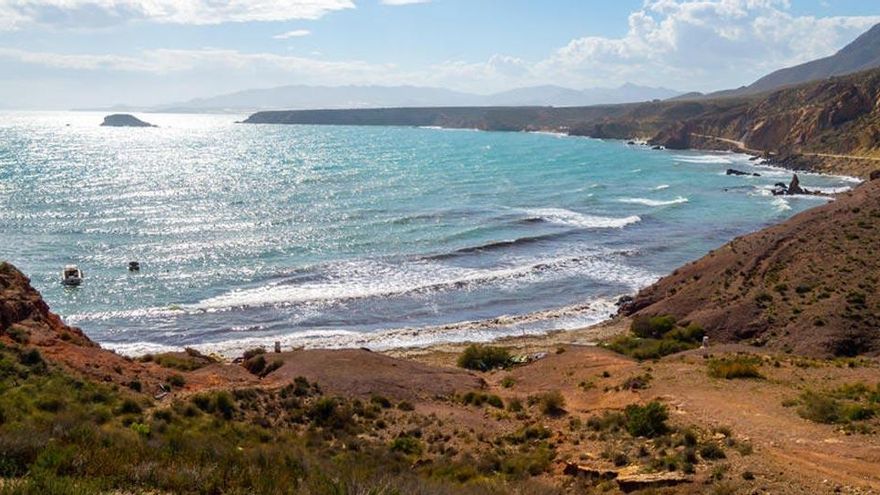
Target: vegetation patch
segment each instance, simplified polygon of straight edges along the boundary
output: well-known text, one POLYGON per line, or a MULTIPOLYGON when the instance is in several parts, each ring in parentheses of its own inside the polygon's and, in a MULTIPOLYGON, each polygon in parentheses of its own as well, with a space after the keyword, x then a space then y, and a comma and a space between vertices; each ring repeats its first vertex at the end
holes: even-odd
POLYGON ((668 432, 669 428, 666 422, 668 419, 668 411, 665 405, 657 401, 653 401, 643 406, 632 404, 626 407, 624 413, 626 422, 625 425, 628 432, 635 437, 644 437, 653 438, 664 434, 668 432))
POLYGON ((512 357, 508 349, 501 347, 474 344, 467 347, 464 352, 460 355, 457 362, 458 366, 463 368, 485 372, 494 369, 511 367, 513 363, 512 357))
POLYGON ((708 373, 710 377, 725 379, 763 378, 759 370, 761 360, 759 357, 746 355, 738 355, 738 356, 710 359, 708 365, 708 373))
POLYGON ((641 316, 635 318, 632 323, 630 334, 617 337, 603 344, 608 349, 640 360, 655 359, 668 355, 695 348, 699 346, 704 335, 704 330, 699 325, 692 323, 685 326, 678 325, 672 316, 663 316, 647 317, 641 316))
POLYGON ((880 413, 880 383, 872 387, 860 382, 856 383, 846 384, 834 389, 823 391, 809 390, 801 394, 797 401, 799 405, 797 411, 800 416, 808 420, 825 424, 837 424, 844 425, 846 429, 866 433, 872 431, 871 425, 880 413))

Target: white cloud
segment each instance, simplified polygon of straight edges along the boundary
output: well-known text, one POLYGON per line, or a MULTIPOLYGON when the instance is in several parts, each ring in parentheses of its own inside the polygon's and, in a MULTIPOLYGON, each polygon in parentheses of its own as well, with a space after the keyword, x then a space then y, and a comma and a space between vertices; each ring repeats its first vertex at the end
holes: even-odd
POLYGON ((297 19, 317 19, 331 12, 354 8, 354 0, 231 0, 227 1, 205 0, 0 0, 0 29, 15 29, 34 24, 80 28, 108 26, 133 21, 202 25, 232 22, 271 21, 283 21, 297 19))
POLYGON ((773 70, 830 55, 874 24, 880 22, 880 16, 826 17, 793 16, 787 0, 647 0, 642 8, 630 14, 626 34, 618 38, 591 36, 574 39, 541 60, 530 62, 496 55, 481 64, 450 61, 432 68, 438 81, 467 80, 474 88, 501 88, 523 85, 552 83, 576 87, 609 86, 630 82, 689 90, 712 90, 746 84, 773 70))
POLYGON ((310 35, 312 31, 305 29, 298 29, 275 35, 274 34, 273 39, 282 40, 299 37, 304 37, 310 35))
MULTIPOLYGON (((130 55, 68 54, 0 48, 0 57, 27 65, 57 69, 136 74, 169 74, 209 84, 219 75, 231 85, 234 78, 241 88, 291 82, 328 85, 347 84, 403 84, 437 86, 483 93, 530 85, 555 84, 573 87, 614 86, 627 82, 687 90, 716 90, 749 83, 773 70, 831 54, 880 20, 871 16, 819 18, 793 15, 786 0, 647 0, 642 7, 629 15, 626 34, 617 38, 594 36, 576 38, 538 60, 527 60, 508 54, 497 54, 484 61, 452 60, 403 69, 393 64, 324 60, 319 52, 305 57, 270 53, 250 53, 226 49, 168 49, 143 51, 130 55)), ((271 16, 320 15, 332 8, 348 8, 349 0, 318 0, 290 2, 269 13, 268 1, 229 3, 220 8, 225 13, 196 14, 217 0, 180 0, 173 16, 138 16, 171 23, 170 18, 240 19, 246 9, 250 18, 271 16)), ((137 4, 161 10, 171 5, 170 0, 144 0, 137 4)), ((93 0, 93 4, 134 5, 134 0, 93 0)), ((280 39, 297 36, 302 30, 276 35, 280 39)), ((61 4, 79 4, 78 0, 51 0, 61 4)), ((0 0, 0 14, 11 0, 0 0)))
POLYGON ((790 14, 788 0, 647 0, 642 8, 629 16, 629 26, 626 35, 620 38, 587 37, 574 39, 546 60, 536 65, 539 70, 570 80, 613 80, 623 83, 622 77, 632 77, 639 73, 642 82, 662 83, 687 89, 690 84, 698 84, 704 89, 723 87, 732 82, 745 83, 769 71, 829 55, 880 20, 880 16, 840 17, 817 18, 790 14))
POLYGON ((307 75, 312 78, 327 78, 336 77, 347 80, 379 78, 390 73, 395 67, 389 64, 371 64, 360 61, 327 61, 304 57, 263 53, 250 53, 224 49, 202 49, 194 50, 172 49, 145 50, 134 56, 77 54, 64 54, 5 48, 0 48, 0 58, 56 69, 88 71, 113 71, 139 73, 164 74, 194 72, 209 74, 236 71, 255 74, 281 73, 307 75))

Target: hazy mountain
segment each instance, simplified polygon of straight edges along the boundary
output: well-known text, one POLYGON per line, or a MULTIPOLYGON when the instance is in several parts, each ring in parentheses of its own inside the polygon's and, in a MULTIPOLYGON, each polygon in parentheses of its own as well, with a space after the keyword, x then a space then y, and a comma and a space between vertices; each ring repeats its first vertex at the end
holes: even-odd
POLYGON ((693 93, 678 96, 677 99, 714 98, 752 95, 835 76, 840 76, 875 68, 880 67, 880 24, 877 24, 833 55, 791 67, 781 69, 764 76, 753 83, 736 89, 719 91, 707 94, 693 93))
POLYGON ((153 107, 145 110, 168 112, 247 112, 265 110, 297 110, 320 109, 440 107, 459 106, 582 106, 598 104, 635 102, 669 98, 682 93, 673 90, 625 84, 617 88, 596 88, 577 90, 552 85, 521 88, 489 95, 482 95, 460 92, 439 88, 407 86, 341 86, 335 87, 295 85, 264 89, 253 89, 207 98, 200 98, 178 103, 153 107))
POLYGON ((763 92, 785 86, 857 72, 864 70, 880 67, 880 24, 873 27, 843 48, 834 55, 788 68, 782 69, 763 77, 747 87, 748 92, 753 93, 763 92))
POLYGON ((656 99, 666 99, 680 95, 682 92, 663 88, 644 87, 628 83, 616 88, 591 88, 583 90, 576 90, 552 85, 520 88, 488 96, 486 101, 491 105, 508 106, 586 106, 600 104, 609 104, 648 101, 656 99))
POLYGON ((461 106, 478 105, 477 96, 439 88, 404 86, 339 86, 333 87, 319 86, 291 85, 265 89, 253 89, 207 98, 201 98, 179 103, 154 107, 152 111, 237 112, 268 109, 370 108, 377 107, 461 106))

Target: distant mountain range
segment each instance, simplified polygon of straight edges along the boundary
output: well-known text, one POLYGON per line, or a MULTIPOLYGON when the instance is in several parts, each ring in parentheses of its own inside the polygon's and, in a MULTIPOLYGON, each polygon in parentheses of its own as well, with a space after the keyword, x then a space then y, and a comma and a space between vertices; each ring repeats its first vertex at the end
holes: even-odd
POLYGON ((682 99, 731 97, 753 95, 836 76, 840 76, 880 67, 880 24, 877 24, 833 55, 791 67, 780 69, 761 78, 749 85, 737 89, 720 91, 707 94, 695 93, 689 93, 676 97, 682 99))
POLYGON ((616 88, 594 88, 578 90, 552 85, 521 88, 488 95, 482 95, 430 87, 404 86, 317 86, 295 85, 264 89, 252 89, 206 98, 200 98, 178 103, 148 107, 117 106, 90 110, 117 111, 223 113, 245 113, 264 110, 286 110, 429 107, 470 106, 586 106, 600 104, 625 103, 666 99, 682 94, 682 92, 664 88, 646 87, 628 83, 616 88))

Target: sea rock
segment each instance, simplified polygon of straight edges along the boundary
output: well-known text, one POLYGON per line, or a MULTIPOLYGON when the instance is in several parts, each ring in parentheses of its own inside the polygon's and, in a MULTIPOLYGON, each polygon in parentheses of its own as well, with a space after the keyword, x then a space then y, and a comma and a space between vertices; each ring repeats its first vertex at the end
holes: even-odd
POLYGON ((101 125, 101 126, 122 127, 157 127, 157 126, 141 120, 129 114, 113 114, 105 117, 101 125))
POLYGON ((811 191, 800 186, 798 175, 794 174, 791 181, 787 186, 785 183, 776 183, 771 193, 775 196, 792 195, 820 195, 823 193, 816 191, 811 191))
POLYGON ((727 169, 726 174, 726 175, 739 176, 751 176, 760 177, 760 174, 756 173, 750 173, 741 171, 734 169, 727 169))
POLYGON ((788 194, 808 194, 808 191, 800 187, 799 180, 798 176, 794 173, 792 179, 788 187, 788 194))

